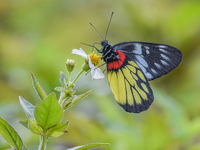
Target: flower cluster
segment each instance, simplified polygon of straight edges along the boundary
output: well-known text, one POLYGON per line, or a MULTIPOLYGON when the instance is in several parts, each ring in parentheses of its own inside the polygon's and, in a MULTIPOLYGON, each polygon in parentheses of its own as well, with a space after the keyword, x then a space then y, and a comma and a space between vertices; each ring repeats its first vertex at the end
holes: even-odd
POLYGON ((98 67, 99 63, 101 59, 99 55, 98 57, 95 53, 94 55, 94 52, 88 55, 84 52, 82 48, 81 47, 78 51, 78 49, 74 49, 72 50, 72 54, 80 55, 81 57, 85 58, 86 62, 83 66, 82 69, 82 70, 87 71, 89 71, 91 69, 92 78, 94 79, 98 79, 103 78, 105 77, 101 70, 98 67))

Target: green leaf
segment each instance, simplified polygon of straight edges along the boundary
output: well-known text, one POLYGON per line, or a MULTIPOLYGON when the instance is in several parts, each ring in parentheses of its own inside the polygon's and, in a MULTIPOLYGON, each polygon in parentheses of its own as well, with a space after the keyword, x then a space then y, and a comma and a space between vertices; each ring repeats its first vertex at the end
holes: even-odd
POLYGON ((35 120, 33 120, 29 119, 28 121, 29 129, 34 133, 39 135, 43 135, 43 130, 35 120))
POLYGON ((66 106, 68 106, 76 96, 75 95, 71 96, 73 97, 67 98, 62 102, 62 108, 64 108, 65 110, 66 106))
POLYGON ((93 143, 85 145, 74 147, 66 150, 86 150, 87 149, 100 147, 110 145, 109 143, 93 143))
POLYGON ((28 129, 28 120, 21 120, 18 122, 28 129))
POLYGON ((61 70, 60 75, 59 81, 60 81, 62 87, 66 87, 65 86, 67 82, 67 77, 61 70))
POLYGON ((52 137, 57 137, 67 132, 66 131, 66 130, 68 126, 68 121, 63 121, 61 122, 55 126, 54 126, 48 130, 47 131, 47 136, 52 137))
POLYGON ((40 98, 42 100, 46 98, 47 96, 46 92, 45 92, 37 80, 34 75, 31 71, 29 71, 31 75, 32 79, 32 83, 36 91, 36 92, 40 98))
POLYGON ((86 97, 92 92, 95 90, 90 90, 85 93, 77 96, 72 100, 70 99, 72 101, 66 101, 65 104, 64 110, 65 110, 71 107, 76 103, 82 99, 86 97))
POLYGON ((23 146, 23 143, 20 137, 17 132, 13 129, 11 125, 10 125, 4 120, 0 117, 0 133, 5 140, 12 146, 18 150, 21 150, 23 146))
POLYGON ((19 96, 20 102, 21 105, 24 111, 27 115, 29 117, 32 119, 34 119, 34 110, 35 106, 34 106, 22 97, 19 96))
POLYGON ((59 92, 62 92, 63 91, 63 87, 56 87, 53 89, 59 92))
POLYGON ((23 150, 30 150, 24 145, 22 149, 23 150))
POLYGON ((63 116, 63 111, 61 107, 58 103, 56 98, 55 93, 52 93, 45 99, 38 104, 35 108, 34 112, 34 116, 37 122, 43 129, 45 131, 49 128, 59 123, 63 116))

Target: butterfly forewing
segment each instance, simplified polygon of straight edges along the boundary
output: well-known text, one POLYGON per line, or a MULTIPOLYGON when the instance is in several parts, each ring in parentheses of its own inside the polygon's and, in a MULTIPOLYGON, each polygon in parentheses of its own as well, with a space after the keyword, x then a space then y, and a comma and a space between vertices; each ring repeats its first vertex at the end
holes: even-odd
POLYGON ((148 80, 152 80, 166 74, 176 68, 180 63, 182 59, 182 53, 177 49, 171 46, 166 45, 162 44, 151 43, 143 42, 131 41, 129 42, 125 42, 119 43, 113 46, 114 51, 115 50, 119 50, 124 53, 127 57, 137 63, 137 64, 141 69, 144 74, 148 80))

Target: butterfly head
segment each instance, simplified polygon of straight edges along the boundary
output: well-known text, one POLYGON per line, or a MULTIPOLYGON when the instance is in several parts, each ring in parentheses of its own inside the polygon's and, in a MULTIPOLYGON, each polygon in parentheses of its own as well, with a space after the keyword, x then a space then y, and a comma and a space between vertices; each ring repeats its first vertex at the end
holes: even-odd
POLYGON ((104 56, 105 56, 112 51, 112 46, 113 45, 109 44, 107 40, 103 40, 101 43, 102 47, 101 50, 101 54, 102 52, 104 56))
POLYGON ((105 47, 108 45, 108 42, 109 41, 105 40, 101 42, 101 44, 104 48, 105 47))

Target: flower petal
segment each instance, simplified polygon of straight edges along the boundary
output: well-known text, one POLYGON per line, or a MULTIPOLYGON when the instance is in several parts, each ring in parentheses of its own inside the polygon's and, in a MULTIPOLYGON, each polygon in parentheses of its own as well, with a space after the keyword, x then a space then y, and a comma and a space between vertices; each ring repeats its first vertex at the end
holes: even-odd
POLYGON ((92 79, 100 79, 105 77, 101 70, 97 67, 94 66, 94 64, 92 64, 90 57, 88 57, 89 59, 89 66, 91 69, 92 79))
POLYGON ((72 54, 75 54, 80 56, 86 59, 86 61, 88 57, 89 68, 91 69, 92 78, 94 79, 98 79, 103 78, 105 77, 101 70, 97 67, 95 67, 94 63, 93 65, 90 57, 90 56, 85 53, 81 47, 78 51, 78 49, 74 49, 72 50, 72 54))
POLYGON ((89 65, 89 66, 92 70, 93 69, 95 68, 94 63, 93 65, 91 59, 88 55, 88 57, 89 61, 88 59, 89 65))
POLYGON ((92 79, 94 75, 94 71, 95 67, 93 63, 92 65, 91 59, 88 55, 88 58, 89 66, 91 70, 92 77, 92 79))
POLYGON ((80 55, 82 57, 86 59, 87 59, 87 55, 83 50, 81 47, 78 51, 78 49, 74 49, 72 50, 72 54, 80 55))
POLYGON ((100 79, 105 77, 102 71, 101 71, 97 66, 94 70, 93 78, 96 79, 100 79))

